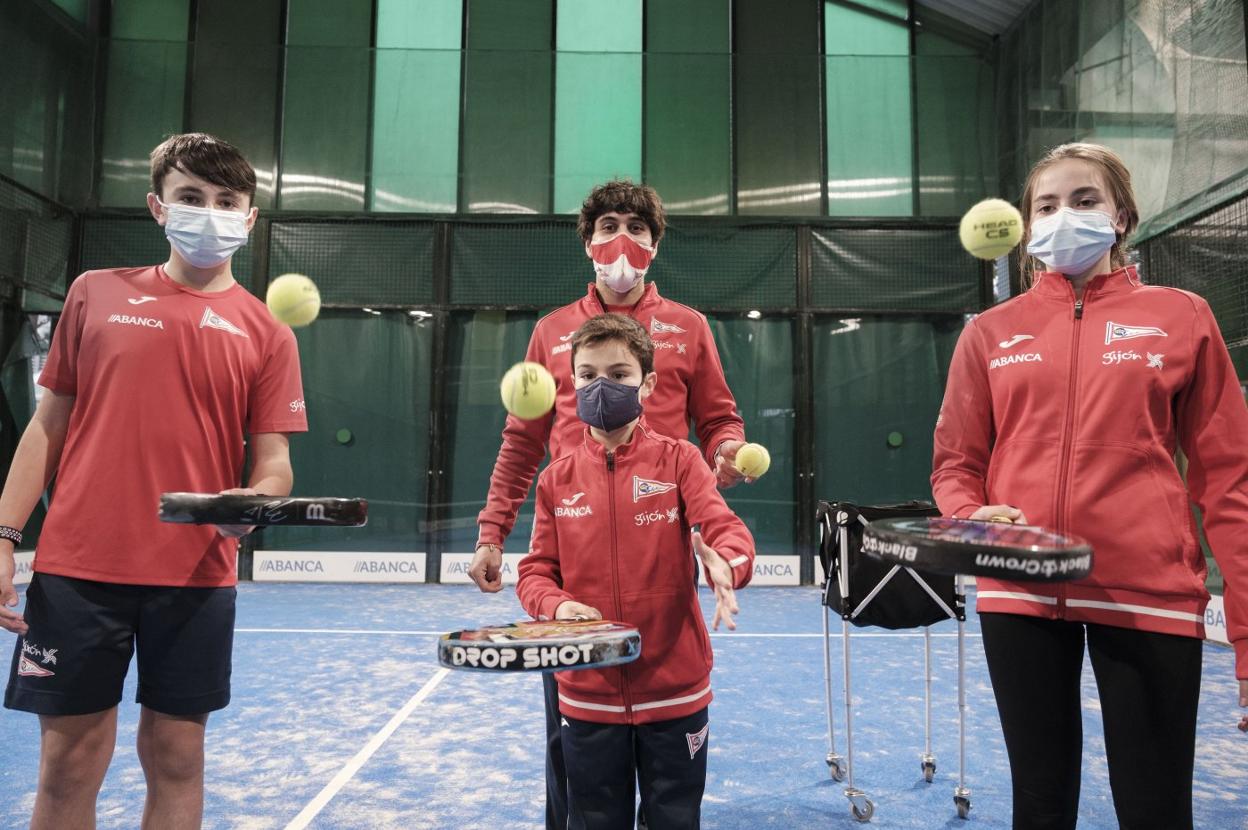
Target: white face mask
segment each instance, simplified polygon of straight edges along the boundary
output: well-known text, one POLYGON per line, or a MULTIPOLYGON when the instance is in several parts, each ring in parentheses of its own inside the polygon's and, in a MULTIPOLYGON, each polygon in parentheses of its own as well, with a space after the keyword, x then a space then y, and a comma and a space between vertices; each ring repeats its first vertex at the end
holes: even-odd
POLYGON ((1067 207, 1063 207, 1054 213, 1034 221, 1027 249, 1028 253, 1040 259, 1049 269, 1068 275, 1080 275, 1091 269, 1114 244, 1118 236, 1112 218, 1103 212, 1092 210, 1077 210, 1067 207))
POLYGON ((166 210, 167 218, 164 226, 165 234, 173 247, 191 266, 198 268, 211 268, 219 265, 227 260, 248 241, 247 219, 250 214, 177 204, 166 204, 157 199, 158 203, 166 210))

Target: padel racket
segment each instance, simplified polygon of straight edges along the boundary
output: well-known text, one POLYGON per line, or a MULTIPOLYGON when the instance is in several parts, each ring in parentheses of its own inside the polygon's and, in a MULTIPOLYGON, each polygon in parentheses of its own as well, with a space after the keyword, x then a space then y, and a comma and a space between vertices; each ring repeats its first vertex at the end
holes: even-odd
POLYGON ((363 499, 224 495, 178 492, 161 494, 158 515, 162 522, 194 524, 239 525, 364 526, 367 521, 367 501, 363 499))
POLYGON ((863 530, 862 552, 878 559, 932 573, 969 575, 1021 581, 1056 582, 1086 577, 1092 571, 1093 553, 1091 546, 1081 538, 1030 525, 933 517, 904 517, 872 521, 863 530))
POLYGON ((438 645, 439 664, 453 669, 496 672, 548 672, 609 667, 630 662, 641 656, 640 632, 632 625, 604 620, 561 620, 557 621, 524 621, 511 624, 451 632, 441 636, 438 645))

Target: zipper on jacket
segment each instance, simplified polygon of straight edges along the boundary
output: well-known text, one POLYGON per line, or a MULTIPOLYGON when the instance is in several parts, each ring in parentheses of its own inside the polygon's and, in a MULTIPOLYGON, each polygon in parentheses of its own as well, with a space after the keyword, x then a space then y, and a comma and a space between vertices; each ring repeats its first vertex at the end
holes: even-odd
MULTIPOLYGON (((1057 496, 1057 506, 1055 516, 1056 530, 1062 532, 1066 530, 1065 514, 1067 509, 1070 466, 1073 461, 1073 433, 1076 410, 1077 383, 1079 360, 1079 346, 1083 313, 1085 301, 1082 297, 1075 300, 1067 400, 1067 413, 1063 430, 1061 448, 1062 453, 1057 496)), ((1066 593, 1064 584, 1057 586, 1057 609, 1059 618, 1064 617, 1066 593)))
MULTIPOLYGON (((609 514, 610 522, 612 584, 614 604, 613 615, 614 619, 619 620, 623 618, 622 604, 620 592, 620 574, 615 500, 614 491, 615 453, 609 450, 605 455, 607 474, 609 514)), ((621 665, 622 694, 626 713, 632 723, 632 710, 627 668, 621 665)))

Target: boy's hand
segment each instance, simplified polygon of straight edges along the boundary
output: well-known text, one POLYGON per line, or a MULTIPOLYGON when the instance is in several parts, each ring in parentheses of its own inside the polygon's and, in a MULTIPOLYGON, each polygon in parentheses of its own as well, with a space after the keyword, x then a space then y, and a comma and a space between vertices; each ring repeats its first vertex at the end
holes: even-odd
POLYGON ((736 626, 733 616, 740 612, 733 587, 733 575, 731 567, 716 551, 704 542, 700 532, 694 532, 692 538, 694 551, 708 571, 716 597, 716 608, 711 629, 717 630, 721 619, 729 630, 735 630, 736 626))
POLYGON ((744 441, 728 440, 720 444, 715 454, 715 473, 718 486, 722 489, 727 489, 743 481, 749 483, 753 480, 746 477, 735 465, 736 456, 739 449, 745 445, 744 441))
POLYGON ((555 616, 557 620, 602 620, 602 615, 596 608, 574 601, 565 601, 557 607, 555 616))
POLYGON ((499 546, 492 544, 482 544, 477 546, 468 573, 470 577, 482 592, 492 593, 501 591, 503 585, 501 576, 502 558, 502 552, 499 546))
POLYGON ((18 604, 18 595, 13 583, 13 577, 15 572, 14 549, 12 543, 7 540, 0 540, 0 627, 17 634, 24 635, 27 631, 27 626, 22 615, 8 609, 18 604))
MULTIPOLYGON (((239 538, 252 532, 256 526, 238 525, 216 525, 217 532, 222 536, 229 538, 239 538)), ((249 496, 258 495, 262 495, 252 488, 232 488, 220 492, 219 495, 244 495, 249 496)))

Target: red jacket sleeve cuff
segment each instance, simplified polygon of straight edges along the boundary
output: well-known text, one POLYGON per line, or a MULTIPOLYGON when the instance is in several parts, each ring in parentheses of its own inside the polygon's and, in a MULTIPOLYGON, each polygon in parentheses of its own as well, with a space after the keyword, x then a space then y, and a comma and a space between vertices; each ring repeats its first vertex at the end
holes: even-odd
POLYGON ((498 525, 492 523, 484 522, 479 525, 479 533, 476 547, 488 544, 497 545, 500 549, 503 547, 504 539, 501 529, 498 525))

